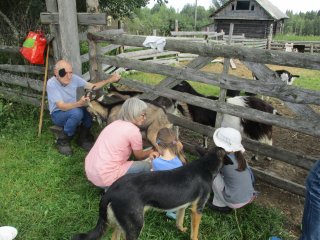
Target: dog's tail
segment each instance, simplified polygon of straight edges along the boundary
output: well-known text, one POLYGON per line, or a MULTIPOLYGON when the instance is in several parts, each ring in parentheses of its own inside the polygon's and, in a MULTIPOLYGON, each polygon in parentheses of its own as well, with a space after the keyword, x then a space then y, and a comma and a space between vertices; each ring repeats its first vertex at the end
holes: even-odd
POLYGON ((106 195, 105 193, 100 202, 99 209, 99 218, 96 227, 92 230, 87 233, 81 233, 73 236, 72 239, 73 240, 95 240, 100 239, 106 230, 108 221, 108 211, 109 200, 106 195))

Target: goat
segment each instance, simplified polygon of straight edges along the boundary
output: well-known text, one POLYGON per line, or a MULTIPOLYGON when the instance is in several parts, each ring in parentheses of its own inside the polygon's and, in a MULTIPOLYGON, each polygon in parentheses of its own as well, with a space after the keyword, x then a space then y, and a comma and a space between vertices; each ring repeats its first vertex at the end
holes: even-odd
MULTIPOLYGON (((244 119, 226 114, 225 113, 222 122, 222 127, 232 127, 240 131, 244 135, 251 139, 270 145, 272 145, 272 125, 270 125, 253 121, 244 119)), ((216 120, 216 112, 211 110, 206 109, 196 106, 190 104, 186 104, 187 106, 188 113, 186 113, 186 109, 182 109, 179 105, 177 109, 182 110, 181 113, 186 116, 191 116, 192 121, 196 122, 214 127, 216 120)), ((227 98, 227 103, 250 108, 274 114, 276 114, 276 110, 269 104, 258 98, 253 96, 236 96, 238 97, 227 98)), ((188 82, 184 81, 172 88, 174 90, 182 92, 186 92, 198 96, 208 98, 212 100, 217 100, 217 97, 208 97, 201 94, 194 90, 188 82)))
MULTIPOLYGON (((292 85, 295 79, 295 78, 299 78, 301 76, 292 74, 288 71, 283 69, 281 70, 275 70, 275 72, 276 76, 280 78, 280 80, 287 84, 288 85, 292 85)), ((228 89, 227 92, 227 96, 229 97, 233 97, 241 95, 239 90, 232 90, 228 89)), ((256 94, 255 93, 245 92, 245 95, 250 96, 256 96, 256 94)), ((254 80, 259 80, 257 76, 252 72, 253 81, 254 80)))
MULTIPOLYGON (((297 75, 294 75, 289 72, 289 71, 283 69, 281 70, 275 70, 275 74, 284 82, 288 85, 292 85, 295 79, 295 78, 299 78, 301 76, 297 75)), ((255 80, 259 80, 256 75, 252 72, 253 79, 255 80)))
MULTIPOLYGON (((154 104, 147 102, 148 107, 146 111, 146 119, 142 126, 139 126, 145 143, 147 142, 151 143, 151 145, 157 149, 156 138, 158 131, 162 128, 170 128, 174 125, 168 120, 166 113, 164 109, 154 104)), ((96 100, 92 100, 87 108, 90 113, 95 117, 108 124, 109 124, 117 119, 118 113, 121 108, 123 102, 118 102, 114 104, 108 105, 104 105, 96 100)))

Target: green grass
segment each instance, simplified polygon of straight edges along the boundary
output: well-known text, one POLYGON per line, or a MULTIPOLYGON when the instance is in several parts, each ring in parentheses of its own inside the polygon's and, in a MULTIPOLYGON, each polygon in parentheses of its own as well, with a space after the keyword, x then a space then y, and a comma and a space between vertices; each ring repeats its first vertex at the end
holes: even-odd
MULTIPOLYGON (((75 233, 87 231, 95 226, 97 220, 99 197, 99 190, 88 182, 84 173, 84 160, 86 153, 73 145, 74 153, 73 157, 64 157, 57 152, 54 146, 54 139, 48 128, 51 124, 47 113, 44 117, 44 124, 41 136, 37 137, 39 110, 16 104, 9 105, 0 100, 0 118, 1 122, 0 143, 0 226, 5 225, 15 226, 19 232, 16 240, 33 240, 44 239, 49 240, 68 239, 75 233)), ((234 214, 226 215, 216 214, 205 208, 200 228, 200 239, 217 240, 244 239, 265 240, 272 235, 276 235, 286 239, 293 239, 284 228, 285 219, 277 209, 264 208, 254 203, 236 212, 243 238, 241 237, 234 214)), ((166 219, 164 213, 151 211, 146 214, 146 222, 140 238, 145 240, 156 239, 189 239, 190 227, 187 233, 180 233, 173 222, 166 219)), ((190 211, 186 213, 186 225, 190 226, 190 211)), ((110 240, 110 230, 108 235, 110 240)))
POLYGON ((320 36, 299 36, 292 34, 284 34, 286 35, 277 34, 277 35, 273 37, 274 42, 275 41, 279 40, 288 41, 320 41, 320 36))

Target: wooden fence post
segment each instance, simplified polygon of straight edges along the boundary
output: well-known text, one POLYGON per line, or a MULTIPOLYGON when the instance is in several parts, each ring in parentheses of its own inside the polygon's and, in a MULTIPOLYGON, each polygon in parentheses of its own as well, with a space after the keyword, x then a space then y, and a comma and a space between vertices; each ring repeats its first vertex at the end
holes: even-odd
POLYGON ((270 24, 268 37, 267 38, 267 49, 270 50, 271 50, 271 46, 273 34, 273 24, 270 24))
POLYGON ((68 61, 72 64, 73 70, 74 73, 80 76, 82 75, 82 68, 81 64, 80 51, 78 31, 77 15, 76 2, 75 0, 67 0, 69 1, 62 0, 58 0, 59 18, 59 22, 61 42, 61 52, 62 58, 68 61))
MULTIPOLYGON (((228 58, 224 58, 223 72, 221 75, 220 82, 223 82, 224 78, 228 75, 228 71, 230 66, 230 61, 232 60, 228 58)), ((221 125, 223 117, 223 113, 221 113, 217 112, 217 114, 215 126, 217 128, 221 127, 221 125)), ((230 45, 231 43, 234 28, 234 24, 232 23, 230 23, 229 32, 229 37, 227 41, 227 44, 230 45)), ((219 101, 225 101, 226 95, 227 90, 223 88, 220 88, 219 101)))
MULTIPOLYGON (((54 24, 50 24, 49 26, 51 35, 55 36, 52 42, 53 52, 54 58, 54 62, 56 62, 62 58, 61 53, 61 43, 59 27, 58 26, 54 24)), ((46 0, 46 3, 47 11, 51 13, 56 12, 58 12, 57 1, 58 0, 46 0)))
POLYGON ((178 32, 179 30, 178 24, 178 20, 176 18, 175 23, 175 32, 178 32))

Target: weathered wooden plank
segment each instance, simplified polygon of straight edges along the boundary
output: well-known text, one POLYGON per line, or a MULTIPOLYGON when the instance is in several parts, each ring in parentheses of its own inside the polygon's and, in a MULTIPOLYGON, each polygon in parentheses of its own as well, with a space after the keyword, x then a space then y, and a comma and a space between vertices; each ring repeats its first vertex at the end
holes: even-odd
MULTIPOLYGON (((53 51, 53 55, 54 61, 55 63, 61 59, 62 59, 61 50, 61 40, 59 26, 54 24, 50 24, 49 26, 50 32, 51 35, 55 37, 54 38, 52 42, 53 51)), ((47 12, 49 13, 58 12, 58 8, 57 1, 55 0, 45 0, 46 4, 47 12)))
POLYGON ((313 110, 310 106, 306 105, 290 103, 291 102, 284 102, 286 106, 290 108, 294 113, 301 117, 303 117, 307 119, 315 120, 319 120, 320 119, 320 115, 313 110))
POLYGON ((255 176, 255 177, 264 182, 266 182, 274 186, 285 190, 290 192, 301 196, 305 196, 305 192, 306 192, 305 186, 301 185, 285 179, 279 177, 273 176, 272 175, 260 170, 253 167, 252 168, 253 172, 255 176))
POLYGON ((5 70, 15 72, 27 73, 38 74, 44 74, 45 68, 41 66, 25 65, 15 65, 5 64, 1 64, 0 67, 1 70, 5 70))
POLYGON ((19 51, 19 47, 13 46, 0 45, 0 52, 3 53, 11 53, 16 54, 20 53, 19 51))
MULTIPOLYGON (((306 190, 305 186, 293 182, 279 177, 274 176, 263 171, 255 168, 251 167, 255 176, 257 180, 270 184, 278 188, 280 188, 284 190, 301 196, 305 196, 305 192, 306 190)), ((184 149, 192 154, 197 155, 197 152, 194 145, 191 144, 186 142, 183 142, 184 149)))
POLYGON ((223 33, 212 32, 206 31, 172 31, 170 32, 172 36, 191 36, 202 35, 215 36, 213 37, 217 36, 221 36, 225 34, 223 33))
MULTIPOLYGON (((212 59, 213 58, 200 56, 194 59, 186 65, 186 68, 194 69, 197 70, 202 68, 212 61, 212 59)), ((167 77, 167 78, 163 80, 158 84, 157 83, 156 87, 166 87, 171 88, 175 86, 181 82, 183 80, 178 80, 174 77, 167 77)), ((156 98, 156 96, 154 94, 150 93, 145 93, 140 97, 142 98, 151 100, 155 100, 156 98)))
POLYGON ((310 170, 313 166, 317 159, 313 157, 302 154, 299 154, 276 146, 272 146, 264 144, 262 144, 256 141, 252 140, 248 138, 244 138, 243 140, 243 144, 247 150, 249 150, 259 155, 262 155, 270 157, 274 159, 280 160, 289 164, 300 167, 306 170, 310 170))
POLYGON ((19 86, 24 87, 30 88, 37 91, 42 92, 42 88, 43 82, 39 80, 31 79, 32 78, 23 77, 15 75, 8 73, 3 73, 1 74, 0 75, 0 82, 2 82, 19 86))
MULTIPOLYGON (((192 42, 181 40, 177 40, 172 37, 167 37, 165 49, 169 50, 197 54, 204 56, 216 57, 235 58, 244 61, 249 61, 253 62, 289 66, 303 68, 320 70, 320 57, 315 55, 307 54, 302 54, 291 52, 282 52, 271 50, 267 50, 243 47, 241 48, 233 46, 226 46, 210 42, 208 43, 192 42)), ((92 34, 92 38, 98 41, 110 41, 115 44, 126 45, 142 46, 146 36, 140 36, 124 34, 120 36, 108 36, 98 33, 96 34, 92 34)))
MULTIPOLYGON (((183 93, 166 88, 156 88, 153 86, 148 86, 132 79, 122 79, 121 82, 123 82, 130 87, 140 90, 144 92, 151 92, 156 95, 165 97, 188 103, 189 104, 212 110, 217 112, 221 112, 227 114, 267 124, 274 125, 306 134, 319 137, 320 135, 320 121, 310 120, 295 119, 282 116, 275 115, 268 113, 256 110, 249 108, 242 107, 230 104, 223 102, 216 101, 192 95, 187 93, 183 93)), ((102 77, 106 77, 103 74, 102 77)))
MULTIPOLYGON (((309 170, 313 167, 314 164, 317 159, 313 157, 294 153, 294 152, 290 151, 277 147, 264 144, 244 137, 242 142, 246 150, 252 151, 253 153, 261 155, 270 157, 274 159, 280 160, 289 164, 300 167, 304 169, 309 170)), ((175 116, 175 115, 168 113, 168 117, 171 122, 175 125, 188 129, 208 137, 210 139, 212 138, 215 128, 197 123, 190 120, 175 116)))
MULTIPOLYGON (((104 47, 100 47, 98 50, 98 55, 102 55, 113 50, 118 48, 119 47, 121 46, 119 45, 110 44, 110 45, 104 47)), ((87 54, 84 54, 80 56, 81 58, 81 62, 83 63, 89 61, 89 53, 85 53, 87 54)))
POLYGON ((137 59, 143 59, 157 57, 171 55, 176 55, 180 52, 172 51, 167 51, 159 52, 158 50, 152 49, 147 49, 149 50, 144 50, 132 52, 123 53, 116 55, 119 57, 137 59))
MULTIPOLYGON (((77 13, 77 16, 78 24, 83 25, 105 25, 107 22, 106 17, 107 19, 106 13, 77 13)), ((40 14, 40 20, 42 24, 59 24, 59 13, 51 13, 43 12, 41 13, 40 14)))
POLYGON ((145 62, 143 64, 138 60, 122 58, 111 56, 98 56, 98 62, 108 64, 119 67, 127 66, 127 68, 164 75, 180 80, 186 80, 191 79, 191 80, 214 85, 224 88, 234 90, 244 90, 248 92, 257 93, 278 98, 288 102, 312 104, 316 104, 320 105, 320 92, 286 85, 278 81, 267 83, 263 81, 249 81, 245 79, 233 76, 234 75, 221 76, 221 74, 207 73, 187 68, 175 68, 175 67, 145 62))
MULTIPOLYGON (((270 69, 266 66, 262 64, 255 63, 249 62, 244 62, 244 63, 250 70, 254 72, 256 76, 260 79, 259 81, 273 82, 277 82, 281 83, 281 80, 275 74, 275 72, 270 69)), ((320 118, 320 115, 313 110, 310 106, 306 105, 298 104, 287 102, 284 103, 295 113, 299 116, 302 116, 308 119, 311 119, 316 120, 320 118)))
POLYGON ((61 57, 66 60, 70 62, 73 68, 73 73, 80 75, 82 74, 82 67, 80 55, 80 50, 78 32, 77 14, 76 3, 75 1, 71 1, 57 0, 59 13, 59 27, 61 42, 61 57))
POLYGON ((7 88, 6 88, 0 86, 0 98, 1 98, 15 102, 32 105, 38 107, 40 106, 41 102, 41 95, 30 94, 28 94, 33 96, 29 96, 21 93, 21 91, 17 91, 7 88))
POLYGON ((193 105, 208 109, 215 111, 224 113, 255 121, 278 126, 300 132, 310 135, 315 136, 320 136, 320 121, 310 120, 295 119, 263 112, 230 104, 222 102, 210 100, 205 98, 198 97, 187 93, 180 93, 176 91, 169 89, 164 89, 160 90, 156 89, 152 89, 155 94, 174 99, 193 105))

